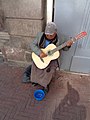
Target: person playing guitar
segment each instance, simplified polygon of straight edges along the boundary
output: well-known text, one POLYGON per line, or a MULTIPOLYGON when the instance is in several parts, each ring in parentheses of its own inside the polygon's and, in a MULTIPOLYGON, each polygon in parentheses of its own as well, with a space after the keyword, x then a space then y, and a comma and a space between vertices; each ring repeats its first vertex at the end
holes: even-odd
MULTIPOLYGON (((41 68, 37 67, 33 59, 33 64, 28 67, 26 69, 23 76, 23 81, 21 82, 25 83, 29 83, 38 84, 42 86, 44 91, 47 93, 49 89, 49 85, 52 79, 55 75, 57 67, 59 67, 60 66, 58 62, 58 59, 53 59, 55 60, 51 60, 49 64, 44 68, 40 69, 41 68)), ((48 23, 47 24, 45 28, 45 32, 39 32, 34 40, 31 42, 30 47, 33 53, 34 54, 39 57, 42 62, 43 63, 44 63, 43 58, 46 58, 47 56, 47 55, 42 49, 48 48, 46 47, 52 44, 56 45, 54 46, 58 46, 60 45, 60 41, 64 40, 65 42, 65 38, 62 37, 59 41, 57 33, 57 27, 55 23, 54 22, 50 22, 48 23)), ((68 41, 62 49, 64 50, 68 50, 73 43, 74 42, 73 39, 69 41, 68 41)), ((39 66, 42 63, 38 63, 39 66)), ((37 61, 37 58, 34 59, 37 61)))

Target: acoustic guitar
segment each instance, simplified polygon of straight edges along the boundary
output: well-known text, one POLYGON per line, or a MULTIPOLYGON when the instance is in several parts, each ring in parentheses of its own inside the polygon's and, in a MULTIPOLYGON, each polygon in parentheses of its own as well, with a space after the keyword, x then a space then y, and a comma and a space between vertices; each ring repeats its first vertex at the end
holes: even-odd
POLYGON ((66 46, 68 41, 72 41, 73 43, 78 40, 82 38, 88 34, 86 32, 82 32, 80 33, 76 36, 77 37, 72 38, 66 42, 61 45, 57 47, 55 47, 57 46, 53 44, 49 44, 45 49, 41 49, 47 56, 43 58, 41 58, 33 52, 32 53, 32 58, 35 64, 39 69, 43 69, 47 67, 49 64, 51 60, 53 60, 57 59, 60 55, 59 49, 60 50, 66 46))

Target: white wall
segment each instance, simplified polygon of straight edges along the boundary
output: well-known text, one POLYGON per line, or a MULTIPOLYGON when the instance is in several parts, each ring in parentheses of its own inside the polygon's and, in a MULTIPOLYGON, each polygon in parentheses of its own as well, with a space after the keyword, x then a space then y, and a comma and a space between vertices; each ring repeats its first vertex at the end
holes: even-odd
POLYGON ((48 22, 52 21, 52 17, 53 5, 53 0, 47 0, 47 22, 48 22))

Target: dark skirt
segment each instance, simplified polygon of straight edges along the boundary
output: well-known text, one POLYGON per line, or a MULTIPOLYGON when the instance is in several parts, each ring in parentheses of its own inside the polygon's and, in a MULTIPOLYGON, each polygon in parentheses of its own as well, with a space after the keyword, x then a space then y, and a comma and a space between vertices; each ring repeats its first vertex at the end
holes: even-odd
POLYGON ((56 68, 58 67, 58 63, 57 60, 52 60, 54 61, 51 61, 49 65, 44 69, 38 69, 34 63, 32 64, 31 77, 31 81, 35 83, 37 83, 44 87, 48 87, 47 86, 51 81, 54 76, 55 76, 56 68))

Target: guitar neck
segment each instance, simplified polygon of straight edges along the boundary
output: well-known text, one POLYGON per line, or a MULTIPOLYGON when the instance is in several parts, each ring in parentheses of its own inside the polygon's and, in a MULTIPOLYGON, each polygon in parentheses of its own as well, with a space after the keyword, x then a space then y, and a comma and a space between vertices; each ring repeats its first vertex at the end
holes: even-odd
POLYGON ((61 45, 52 50, 51 51, 52 54, 56 52, 57 51, 58 51, 67 46, 67 42, 70 41, 76 42, 74 41, 77 39, 73 38, 70 40, 69 40, 61 45))
POLYGON ((72 41, 73 43, 77 40, 82 38, 88 34, 84 31, 80 33, 75 37, 69 40, 61 45, 50 51, 50 54, 56 53, 55 52, 60 50, 66 46, 67 46, 67 42, 72 41))

